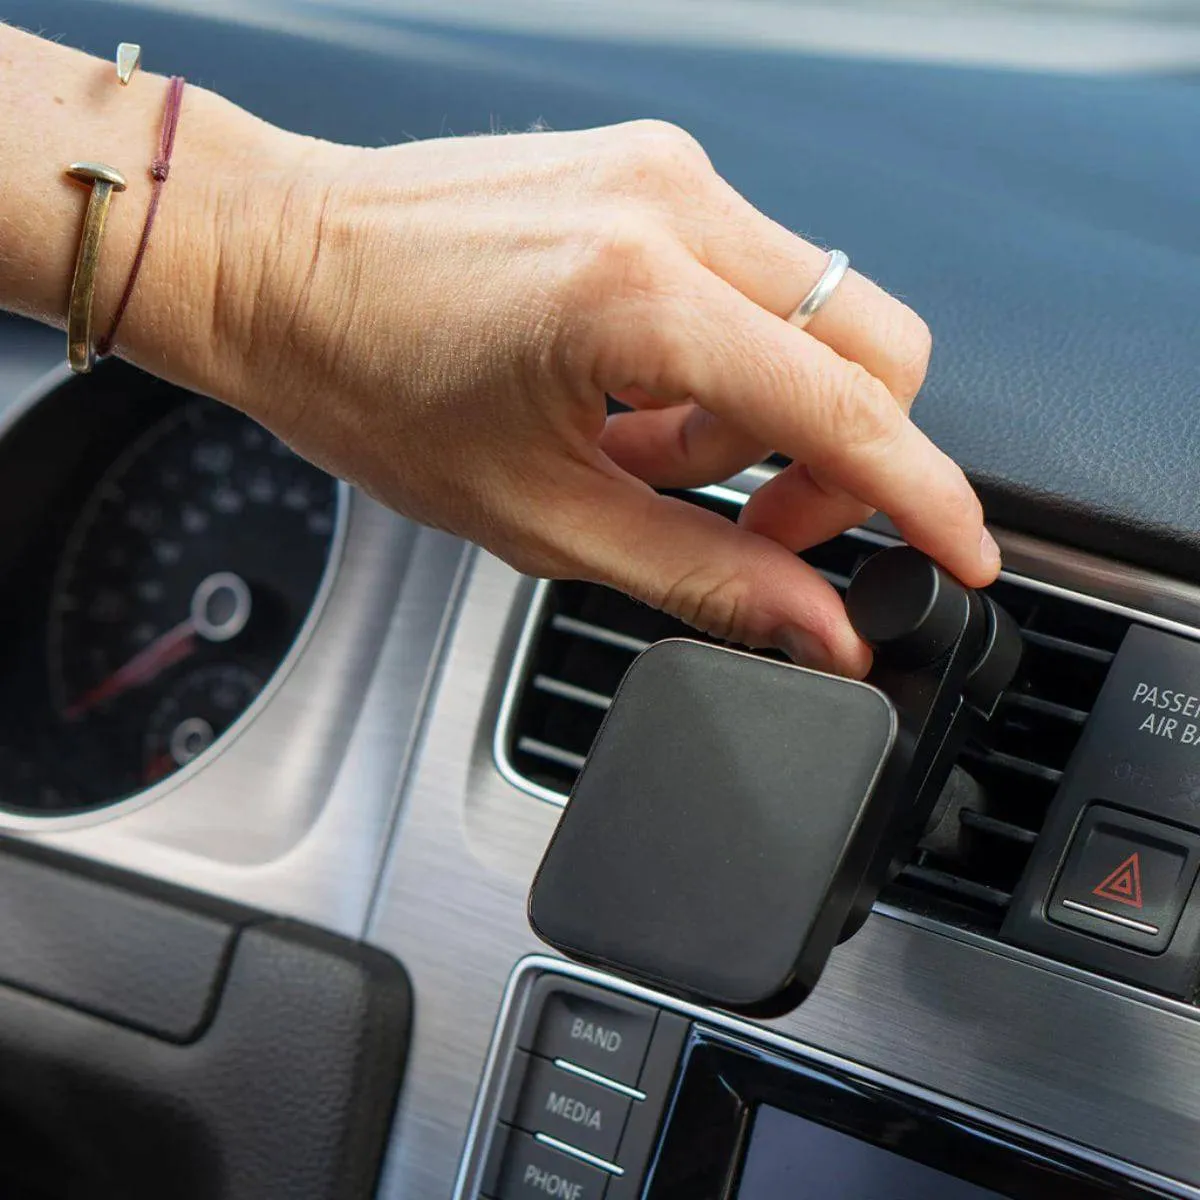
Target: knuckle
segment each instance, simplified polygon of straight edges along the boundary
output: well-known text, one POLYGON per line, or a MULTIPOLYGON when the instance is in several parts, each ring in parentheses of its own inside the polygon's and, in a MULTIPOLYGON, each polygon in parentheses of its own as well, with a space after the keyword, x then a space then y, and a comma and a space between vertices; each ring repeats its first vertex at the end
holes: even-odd
POLYGON ((695 187, 704 179, 714 174, 710 159, 698 140, 683 128, 670 122, 656 119, 647 119, 630 123, 631 135, 623 144, 621 170, 626 181, 639 191, 655 193, 695 187))
POLYGON ((740 575, 713 575, 707 567, 697 567, 670 585, 652 602, 656 607, 719 640, 728 641, 744 641, 744 617, 747 607, 747 583, 740 575))
POLYGON ((574 361, 584 376, 591 376, 603 352, 610 355, 619 351, 623 358, 635 357, 651 325, 649 314, 664 286, 662 278, 662 233, 649 218, 637 211, 613 211, 584 223, 552 288, 557 300, 554 344, 574 361), (619 316, 619 325, 631 332, 616 345, 612 335, 619 316))
POLYGON ((883 384, 857 363, 848 363, 830 377, 824 407, 828 443, 852 454, 871 452, 889 445, 899 436, 903 419, 894 401, 883 384))
POLYGON ((643 119, 633 123, 635 143, 641 152, 648 154, 658 160, 675 158, 708 163, 708 157, 697 138, 680 126, 669 121, 657 119, 643 119))

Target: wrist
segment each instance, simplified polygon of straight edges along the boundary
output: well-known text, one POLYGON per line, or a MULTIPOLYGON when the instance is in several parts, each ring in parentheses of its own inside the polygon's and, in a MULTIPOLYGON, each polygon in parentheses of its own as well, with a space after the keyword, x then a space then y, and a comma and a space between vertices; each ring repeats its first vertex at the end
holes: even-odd
MULTIPOLYGON (((278 224, 272 198, 291 176, 295 138, 212 93, 190 86, 185 91, 174 155, 144 262, 117 342, 120 355, 182 385, 226 399, 237 390, 245 371, 244 357, 254 351, 256 294, 278 224)), ((111 315, 125 281, 148 208, 150 151, 139 176, 146 188, 129 207, 132 215, 113 248, 116 265, 106 276, 104 293, 97 296, 97 308, 111 315)))
MULTIPOLYGON (((278 410, 280 395, 286 391, 286 379, 308 353, 306 306, 313 292, 321 250, 324 221, 341 157, 356 151, 278 129, 237 110, 239 150, 232 158, 226 153, 219 174, 214 163, 206 173, 213 182, 204 199, 204 237, 197 238, 187 229, 176 257, 195 262, 196 277, 203 280, 195 299, 201 310, 192 318, 200 339, 188 357, 197 367, 197 378, 185 381, 234 405, 260 420, 287 419, 278 410)), ((219 144, 212 149, 218 161, 223 153, 219 144)))
MULTIPOLYGON (((272 247, 282 269, 278 231, 281 203, 305 139, 282 132, 203 88, 185 87, 172 164, 138 277, 118 335, 116 352, 184 385, 223 396, 238 385, 236 348, 253 342, 256 293, 272 247)), ((158 152, 168 89, 166 78, 138 70, 127 87, 118 85, 113 64, 0 24, 0 67, 12 92, 43 98, 49 118, 35 126, 16 122, 0 130, 0 159, 11 167, 0 174, 0 305, 63 328, 88 192, 64 172, 77 159, 104 163, 122 173, 129 187, 113 199, 101 247, 93 309, 93 331, 97 341, 108 332, 131 271, 152 198, 150 167, 158 152)))

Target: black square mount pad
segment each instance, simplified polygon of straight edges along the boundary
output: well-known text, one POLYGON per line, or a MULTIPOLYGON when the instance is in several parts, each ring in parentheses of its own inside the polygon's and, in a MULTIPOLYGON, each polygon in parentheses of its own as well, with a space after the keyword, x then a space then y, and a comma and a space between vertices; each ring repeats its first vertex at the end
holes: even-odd
POLYGON ((886 695, 869 686, 689 640, 659 642, 638 657, 621 683, 535 879, 529 902, 530 923, 541 938, 568 956, 705 1003, 762 1016, 788 1011, 811 990, 847 922, 864 873, 891 814, 885 770, 896 736, 896 713, 886 695))

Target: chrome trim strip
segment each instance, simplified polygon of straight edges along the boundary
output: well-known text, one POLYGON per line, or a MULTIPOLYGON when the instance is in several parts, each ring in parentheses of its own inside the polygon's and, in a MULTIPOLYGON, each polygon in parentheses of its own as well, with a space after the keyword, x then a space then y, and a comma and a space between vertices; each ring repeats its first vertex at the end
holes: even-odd
MULTIPOLYGON (((0 830, 52 833, 98 826, 148 806, 200 774, 241 738, 271 701, 301 657, 316 630, 338 576, 346 544, 353 490, 345 481, 335 480, 336 490, 334 527, 322 576, 308 613, 289 649, 258 695, 240 717, 202 754, 154 786, 95 809, 58 816, 42 816, 0 807, 0 830)), ((63 384, 77 378, 65 363, 54 368, 5 411, 0 423, 0 440, 63 384)), ((182 392, 197 399, 203 398, 182 388, 182 392)))
POLYGON ((1107 912, 1070 899, 1063 899, 1061 903, 1063 907, 1089 916, 1107 921, 1140 932, 1155 936, 1159 935, 1160 929, 1156 926, 1107 912))
POLYGON ((866 1083, 887 1088, 961 1118, 976 1121, 995 1130, 1120 1175, 1139 1185, 1156 1189, 1182 1200, 1200 1200, 1200 1188, 1188 1185, 928 1089, 737 1018, 680 1001, 574 963, 544 955, 530 955, 516 964, 506 986, 469 1125, 451 1200, 473 1200, 479 1194, 495 1121, 494 1108, 504 1081, 499 1076, 501 1049, 527 978, 541 972, 549 972, 602 987, 678 1013, 709 1028, 780 1051, 791 1057, 802 1056, 820 1065, 847 1073, 866 1083))
POLYGON ((598 1168, 614 1176, 620 1177, 624 1175, 624 1169, 616 1164, 575 1147, 552 1136, 540 1132, 534 1134, 534 1139, 540 1143, 578 1160, 598 1168))
POLYGON ((553 1060, 554 1065, 564 1071, 607 1088, 635 1100, 642 1101, 646 1100, 646 1093, 560 1058, 553 1060))
POLYGON ((508 750, 509 737, 515 716, 519 694, 526 679, 533 640, 541 623, 549 596, 550 580, 539 580, 535 584, 503 691, 499 712, 493 732, 492 748, 495 765, 504 779, 514 787, 538 799, 559 807, 565 806, 567 797, 556 790, 544 787, 522 775, 512 763, 508 750))

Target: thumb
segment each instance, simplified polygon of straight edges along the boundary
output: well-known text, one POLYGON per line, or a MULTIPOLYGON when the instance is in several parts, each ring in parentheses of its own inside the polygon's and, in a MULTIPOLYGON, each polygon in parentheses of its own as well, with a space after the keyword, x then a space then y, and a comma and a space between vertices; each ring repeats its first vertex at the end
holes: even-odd
POLYGON ((755 647, 775 646, 803 665, 861 678, 870 669, 870 651, 853 630, 838 592, 815 570, 779 544, 695 505, 659 494, 625 473, 596 471, 583 494, 574 494, 588 522, 571 523, 576 532, 570 555, 582 576, 612 586, 717 638, 755 647))

